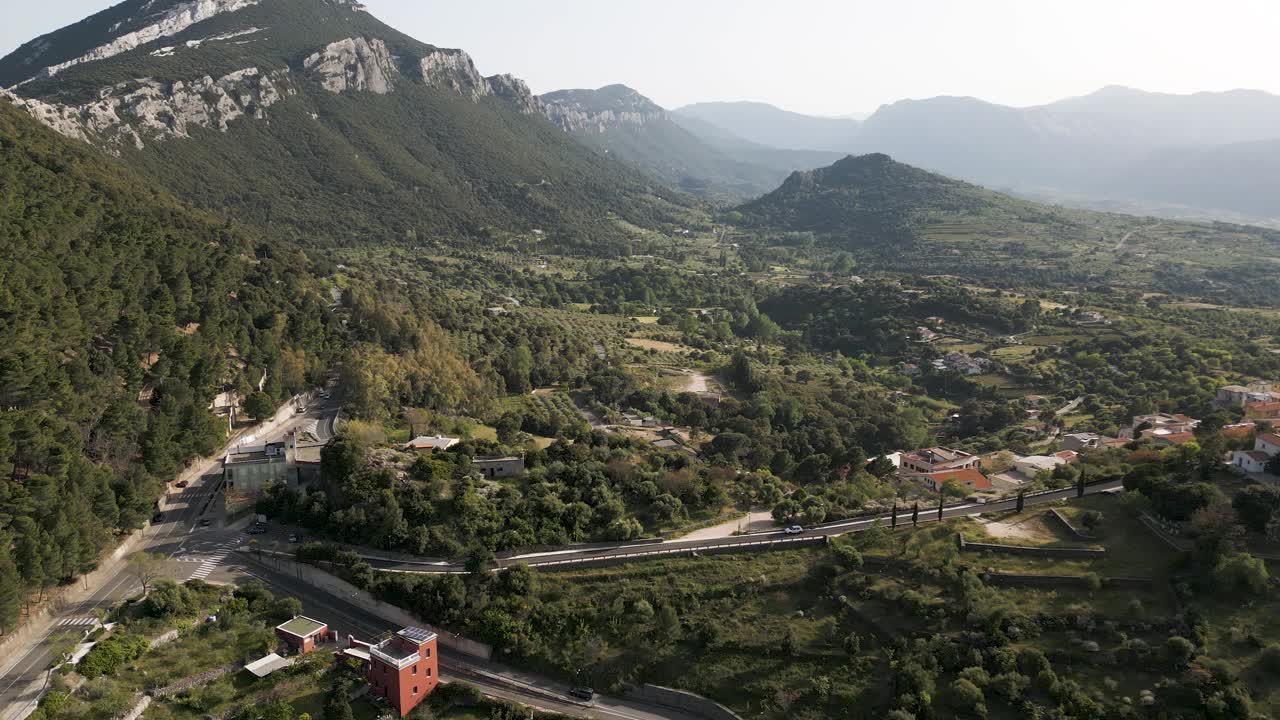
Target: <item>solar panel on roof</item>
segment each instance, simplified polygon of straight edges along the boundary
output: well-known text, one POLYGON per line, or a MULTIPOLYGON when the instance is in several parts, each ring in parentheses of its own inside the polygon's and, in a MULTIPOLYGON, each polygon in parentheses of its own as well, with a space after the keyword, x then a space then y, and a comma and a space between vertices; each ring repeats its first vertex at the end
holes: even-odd
POLYGON ((408 627, 401 630, 399 633, 402 636, 417 642, 423 642, 428 640, 435 635, 425 629, 414 627, 408 627))

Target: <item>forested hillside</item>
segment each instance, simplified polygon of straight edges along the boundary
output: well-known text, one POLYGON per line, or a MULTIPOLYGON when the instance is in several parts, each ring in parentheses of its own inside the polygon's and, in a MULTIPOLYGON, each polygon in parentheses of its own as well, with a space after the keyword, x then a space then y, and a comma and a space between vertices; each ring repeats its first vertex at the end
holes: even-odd
POLYGON ((647 228, 678 221, 690 200, 567 138, 542 116, 539 101, 520 80, 504 75, 482 77, 464 51, 428 46, 385 25, 355 3, 287 0, 251 4, 225 0, 209 3, 212 14, 173 33, 130 48, 122 29, 174 27, 181 6, 133 1, 39 39, 0 60, 0 77, 29 81, 14 87, 21 103, 56 129, 109 150, 198 207, 257 224, 265 235, 320 245, 422 237, 485 239, 495 232, 544 230, 548 241, 603 253, 625 252, 623 222, 647 228), (38 72, 48 61, 85 52, 74 65, 38 72))
POLYGON ((725 215, 728 221, 752 229, 751 235, 767 244, 803 247, 815 242, 850 252, 866 267, 925 275, 946 274, 1035 287, 1105 284, 1172 291, 1241 304, 1272 304, 1276 295, 1269 259, 1280 257, 1280 233, 1268 229, 1219 223, 1191 223, 1070 209, 1023 200, 912 167, 881 154, 847 157, 828 167, 793 175, 776 190, 725 215))
POLYGON ((21 596, 67 581, 96 564, 99 553, 117 534, 138 527, 148 517, 161 488, 193 454, 213 452, 225 438, 225 423, 206 411, 214 395, 226 387, 247 389, 265 376, 264 391, 278 398, 300 391, 319 374, 334 334, 329 311, 311 286, 307 259, 295 250, 262 244, 241 229, 194 211, 94 151, 61 138, 0 101, 0 257, 0 319, 0 627, 11 627, 21 596))

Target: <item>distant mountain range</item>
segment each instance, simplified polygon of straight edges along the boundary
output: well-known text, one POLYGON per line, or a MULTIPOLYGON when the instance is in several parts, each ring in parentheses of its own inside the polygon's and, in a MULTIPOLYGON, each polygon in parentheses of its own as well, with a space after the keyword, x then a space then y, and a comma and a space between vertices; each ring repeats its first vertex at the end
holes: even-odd
POLYGON ((680 108, 673 114, 681 122, 696 123, 703 138, 726 134, 767 146, 847 153, 884 152, 912 164, 993 187, 1084 204, 1170 212, 1179 215, 1280 222, 1280 173, 1280 97, 1251 90, 1183 95, 1152 93, 1110 86, 1092 94, 1031 108, 1014 108, 967 97, 940 97, 924 100, 905 100, 882 107, 862 122, 805 116, 758 103, 706 103, 680 108))
POLYGON ((561 90, 539 96, 549 120, 587 145, 614 158, 634 166, 676 188, 705 197, 735 199, 759 195, 776 187, 791 171, 822 166, 840 157, 837 153, 787 150, 760 145, 686 115, 669 112, 632 88, 622 85, 612 85, 601 88, 561 90))

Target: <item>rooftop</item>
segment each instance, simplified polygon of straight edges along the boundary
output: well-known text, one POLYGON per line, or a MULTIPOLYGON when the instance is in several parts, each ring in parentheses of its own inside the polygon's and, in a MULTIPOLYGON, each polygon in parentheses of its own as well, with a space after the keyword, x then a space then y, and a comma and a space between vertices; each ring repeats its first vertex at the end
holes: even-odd
POLYGON ((416 437, 407 444, 408 447, 415 448, 447 449, 458 443, 459 439, 437 435, 435 436, 420 436, 416 437))
POLYGON ((322 631, 327 627, 325 623, 303 616, 298 616, 278 626, 277 629, 300 638, 304 638, 309 637, 322 631))
POLYGON ((920 459, 931 464, 942 462, 947 462, 974 457, 970 454, 965 452, 943 447, 933 447, 917 450, 908 454, 908 457, 912 457, 920 459))
POLYGON ((245 670, 259 678, 265 677, 274 672, 285 667, 289 667, 295 662, 296 658, 285 658, 275 653, 271 654, 245 665, 245 670))

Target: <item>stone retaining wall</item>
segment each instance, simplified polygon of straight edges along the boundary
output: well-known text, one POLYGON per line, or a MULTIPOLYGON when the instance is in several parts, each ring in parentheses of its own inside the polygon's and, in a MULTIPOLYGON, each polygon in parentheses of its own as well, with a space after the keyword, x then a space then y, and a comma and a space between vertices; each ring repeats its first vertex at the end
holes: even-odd
MULTIPOLYGON (((1003 573, 987 572, 982 575, 985 582, 994 586, 1017 587, 1055 587, 1088 588, 1092 579, 1088 575, 1054 575, 1003 573)), ((1132 589, 1150 589, 1155 584, 1151 578, 1128 577, 1100 577, 1102 587, 1117 589, 1123 588, 1132 589)))
POLYGON ((994 544, 984 543, 974 543, 966 541, 961 534, 957 533, 957 545, 962 552, 985 552, 1047 558, 1089 559, 1106 557, 1106 550, 1101 548, 1055 547, 1038 547, 994 544))

